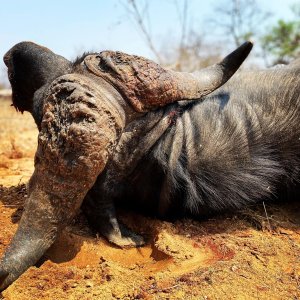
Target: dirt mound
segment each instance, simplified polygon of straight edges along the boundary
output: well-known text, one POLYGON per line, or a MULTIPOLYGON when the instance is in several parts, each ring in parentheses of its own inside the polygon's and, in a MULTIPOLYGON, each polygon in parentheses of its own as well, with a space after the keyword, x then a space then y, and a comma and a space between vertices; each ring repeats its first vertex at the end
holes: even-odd
MULTIPOLYGON (((207 220, 180 220, 174 223, 164 222, 128 212, 120 212, 120 219, 129 227, 143 235, 148 241, 147 246, 137 249, 120 249, 108 243, 89 228, 84 216, 80 214, 72 224, 62 232, 59 238, 38 264, 28 270, 13 284, 2 293, 2 298, 11 300, 36 299, 300 299, 300 201, 281 205, 269 204, 264 208, 262 204, 237 214, 228 214, 207 220)), ((0 102, 0 127, 5 129, 0 135, 0 220, 0 254, 2 254, 9 243, 17 227, 27 195, 25 183, 33 171, 33 156, 36 146, 37 131, 30 117, 17 116, 7 102, 0 102), (8 115, 13 121, 7 120, 8 115)))

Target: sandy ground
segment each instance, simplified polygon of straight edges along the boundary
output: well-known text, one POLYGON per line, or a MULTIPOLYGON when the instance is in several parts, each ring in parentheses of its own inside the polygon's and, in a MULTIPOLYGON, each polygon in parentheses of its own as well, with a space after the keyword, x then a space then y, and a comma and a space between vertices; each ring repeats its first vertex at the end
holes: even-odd
MULTIPOLYGON (((4 299, 10 300, 27 299, 195 299, 300 299, 300 201, 295 201, 284 205, 266 204, 267 215, 262 204, 250 208, 237 214, 228 214, 204 221, 188 220, 180 220, 174 223, 163 222, 127 212, 121 214, 122 221, 130 227, 146 237, 149 243, 143 248, 122 250, 111 245, 89 229, 83 215, 79 215, 69 227, 65 229, 57 241, 36 266, 32 267, 0 295, 4 299)), ((36 147, 37 133, 34 123, 29 114, 17 114, 7 101, 1 100, 0 106, 0 255, 4 251, 16 230, 22 211, 23 204, 27 197, 25 184, 33 171, 33 158, 36 147)))

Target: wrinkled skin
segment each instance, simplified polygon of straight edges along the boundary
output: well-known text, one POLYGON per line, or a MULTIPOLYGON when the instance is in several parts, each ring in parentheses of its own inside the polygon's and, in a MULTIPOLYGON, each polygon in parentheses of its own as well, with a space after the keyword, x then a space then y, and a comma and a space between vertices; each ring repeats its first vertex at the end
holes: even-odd
POLYGON ((93 185, 98 175, 103 169, 123 125, 123 118, 107 100, 105 96, 106 90, 101 85, 97 91, 88 87, 90 82, 88 78, 71 75, 66 78, 62 76, 52 84, 45 96, 45 102, 38 140, 38 147, 35 157, 35 170, 29 182, 29 199, 26 203, 19 228, 1 263, 1 272, 9 271, 9 275, 4 279, 8 282, 14 280, 16 275, 23 272, 28 268, 23 265, 33 265, 36 261, 36 257, 43 255, 56 238, 57 234, 76 214, 86 193, 93 185), (101 101, 96 101, 101 93, 101 101))
POLYGON ((143 239, 118 222, 114 206, 120 202, 127 207, 142 208, 162 217, 204 213, 231 207, 240 207, 248 203, 267 198, 276 193, 280 183, 298 184, 299 180, 300 161, 299 154, 300 88, 299 79, 300 67, 299 60, 287 67, 273 70, 240 73, 222 87, 238 68, 251 49, 251 44, 247 43, 227 57, 221 63, 194 74, 182 74, 165 70, 149 60, 116 52, 105 52, 87 55, 71 63, 47 49, 31 43, 20 43, 10 50, 4 58, 13 90, 13 102, 17 109, 31 111, 40 131, 35 161, 35 171, 29 183, 29 196, 18 230, 0 263, 0 289, 4 289, 27 269, 37 261, 55 240, 58 232, 76 215, 80 206, 84 210, 90 223, 111 242, 122 247, 137 246, 144 244, 143 239), (26 74, 28 81, 21 80, 26 74), (193 99, 198 101, 179 101, 193 99))

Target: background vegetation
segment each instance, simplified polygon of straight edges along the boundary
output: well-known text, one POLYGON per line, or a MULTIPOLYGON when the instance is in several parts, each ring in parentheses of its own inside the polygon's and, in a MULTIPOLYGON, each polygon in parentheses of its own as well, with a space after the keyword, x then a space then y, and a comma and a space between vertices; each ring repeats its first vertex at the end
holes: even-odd
POLYGON ((121 2, 126 10, 128 15, 135 23, 146 43, 158 62, 179 70, 187 70, 192 71, 201 67, 206 66, 214 62, 221 55, 225 45, 232 45, 233 42, 237 47, 246 40, 256 40, 256 61, 252 62, 252 66, 259 66, 264 65, 268 67, 280 63, 287 64, 293 59, 300 56, 300 2, 295 4, 290 8, 294 16, 293 20, 286 20, 280 19, 270 23, 271 13, 261 9, 258 1, 254 0, 223 0, 215 1, 214 14, 206 21, 207 25, 206 32, 200 31, 195 28, 190 21, 194 18, 194 13, 189 9, 190 1, 186 0, 181 1, 177 0, 173 1, 178 14, 178 20, 181 31, 180 38, 174 41, 172 47, 166 46, 171 43, 167 39, 163 45, 157 45, 151 34, 151 28, 149 19, 153 19, 156 17, 149 15, 149 7, 152 1, 146 1, 129 0, 121 2), (222 37, 218 43, 214 42, 207 38, 207 35, 218 35, 222 37))
MULTIPOLYGON (((165 0, 161 2, 146 0, 114 0, 115 11, 109 13, 111 18, 109 21, 111 28, 119 26, 125 28, 130 22, 139 33, 138 37, 135 41, 134 49, 138 49, 142 39, 149 52, 150 58, 169 68, 184 71, 193 71, 216 62, 222 56, 233 49, 233 45, 237 46, 249 39, 254 40, 255 47, 250 58, 247 62, 247 67, 268 67, 280 63, 286 64, 295 58, 300 56, 300 1, 295 0, 294 4, 290 8, 293 18, 283 19, 275 19, 271 12, 272 2, 268 3, 269 11, 262 5, 263 1, 251 0, 211 0, 209 6, 210 12, 207 17, 195 10, 195 2, 201 0, 165 0), (165 21, 167 14, 175 14, 174 21, 171 25, 174 30, 170 30, 170 24, 165 21), (158 33, 157 26, 158 22, 161 26, 158 33), (159 13, 160 6, 163 11, 159 13)), ((103 25, 103 12, 99 11, 99 21, 92 17, 94 23, 99 25, 99 35, 94 37, 95 43, 100 45, 105 37, 100 33, 105 29, 103 25)), ((9 87, 5 67, 0 67, 0 88, 9 87)), ((76 49, 76 55, 86 50, 84 35, 77 35, 76 40, 84 45, 76 49)), ((60 27, 58 18, 53 25, 60 34, 65 32, 60 27)), ((82 12, 91 12, 91 6, 81 8, 82 12)), ((101 45, 106 49, 115 47, 108 43, 101 45)), ((91 29, 91 24, 86 23, 86 35, 91 29)), ((74 0, 69 10, 79 4, 74 0)), ((81 21, 74 19, 78 29, 81 21)), ((95 51, 101 50, 101 46, 95 46, 95 51)), ((73 19, 71 11, 66 17, 73 19)), ((282 6, 287 6, 286 2, 282 0, 282 6)), ((99 8, 107 9, 103 3, 99 8)), ((45 40, 50 40, 50 38, 45 35, 45 40)), ((122 39, 119 35, 115 39, 122 39)), ((44 28, 49 28, 47 23, 44 28)), ((40 16, 36 16, 38 22, 40 16)), ((26 32, 23 36, 26 40, 26 32)), ((128 51, 124 49, 117 49, 123 51, 128 51)), ((199 2, 196 7, 200 7, 199 2)), ((149 55, 141 53, 145 56, 149 55)))

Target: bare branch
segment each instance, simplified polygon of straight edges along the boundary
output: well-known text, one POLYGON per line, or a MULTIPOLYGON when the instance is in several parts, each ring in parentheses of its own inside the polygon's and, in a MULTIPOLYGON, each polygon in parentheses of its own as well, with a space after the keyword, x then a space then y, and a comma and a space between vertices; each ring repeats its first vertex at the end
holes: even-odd
POLYGON ((135 21, 143 35, 151 51, 152 51, 156 58, 159 63, 162 63, 161 57, 159 53, 154 45, 152 37, 150 33, 150 29, 148 28, 147 27, 144 20, 145 20, 145 15, 148 15, 148 6, 147 1, 144 7, 142 13, 139 9, 135 0, 128 0, 128 4, 129 6, 132 10, 130 11, 135 21))
POLYGON ((228 1, 222 0, 215 8, 215 15, 214 19, 209 20, 213 25, 221 30, 225 35, 229 35, 233 40, 237 46, 241 44, 246 39, 248 39, 255 35, 259 33, 261 28, 261 24, 270 16, 270 13, 266 13, 261 10, 258 6, 256 0, 232 0, 228 1))
POLYGON ((194 71, 200 68, 205 67, 219 59, 220 50, 217 46, 212 47, 203 43, 203 34, 198 31, 193 30, 189 25, 189 21, 191 16, 190 5, 190 0, 171 0, 174 6, 178 16, 178 24, 180 29, 178 38, 172 43, 170 35, 168 36, 164 44, 169 46, 162 47, 160 51, 158 49, 151 34, 151 16, 149 13, 149 0, 140 1, 134 0, 127 0, 121 2, 128 14, 133 19, 144 38, 149 48, 155 56, 157 61, 161 64, 167 67, 182 71, 194 71))

